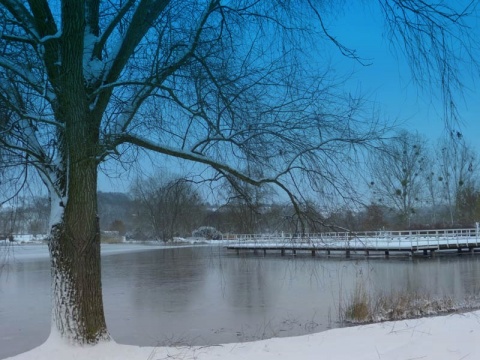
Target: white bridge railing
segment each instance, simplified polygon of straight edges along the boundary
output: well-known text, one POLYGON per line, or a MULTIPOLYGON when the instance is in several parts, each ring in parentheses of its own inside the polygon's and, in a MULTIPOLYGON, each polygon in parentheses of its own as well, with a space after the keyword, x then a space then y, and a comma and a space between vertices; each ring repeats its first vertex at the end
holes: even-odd
POLYGON ((367 248, 371 249, 380 248, 386 249, 391 248, 406 249, 436 248, 447 247, 478 247, 480 231, 474 228, 467 228, 465 229, 410 230, 394 231, 343 232, 334 232, 299 234, 280 233, 274 234, 224 234, 222 240, 228 241, 229 244, 240 246, 264 246, 280 247, 284 246, 293 247, 328 248, 344 248, 356 249, 367 248))

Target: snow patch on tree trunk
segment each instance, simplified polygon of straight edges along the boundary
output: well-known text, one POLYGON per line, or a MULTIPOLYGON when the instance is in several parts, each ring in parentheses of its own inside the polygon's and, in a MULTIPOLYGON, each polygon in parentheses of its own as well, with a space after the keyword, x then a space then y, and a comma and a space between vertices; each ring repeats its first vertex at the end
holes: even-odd
POLYGON ((57 195, 55 191, 50 191, 50 207, 51 205, 50 211, 49 226, 50 232, 57 225, 62 223, 63 216, 64 214, 66 198, 63 198, 57 195))

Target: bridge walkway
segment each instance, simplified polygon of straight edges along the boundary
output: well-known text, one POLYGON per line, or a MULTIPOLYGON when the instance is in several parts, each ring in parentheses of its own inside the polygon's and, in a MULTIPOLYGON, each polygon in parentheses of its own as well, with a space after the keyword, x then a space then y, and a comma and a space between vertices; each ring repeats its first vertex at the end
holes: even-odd
POLYGON ((269 251, 280 251, 283 256, 287 252, 294 254, 298 252, 310 252, 313 256, 318 252, 325 252, 328 256, 333 252, 344 252, 348 258, 352 253, 363 253, 368 256, 374 253, 382 252, 387 256, 395 252, 406 252, 413 256, 418 253, 434 256, 436 251, 453 250, 460 252, 468 251, 474 253, 475 249, 480 248, 479 230, 471 229, 414 230, 400 231, 356 232, 345 232, 310 234, 299 235, 295 234, 232 234, 224 235, 223 240, 228 240, 227 249, 238 251, 261 251, 265 254, 269 251))

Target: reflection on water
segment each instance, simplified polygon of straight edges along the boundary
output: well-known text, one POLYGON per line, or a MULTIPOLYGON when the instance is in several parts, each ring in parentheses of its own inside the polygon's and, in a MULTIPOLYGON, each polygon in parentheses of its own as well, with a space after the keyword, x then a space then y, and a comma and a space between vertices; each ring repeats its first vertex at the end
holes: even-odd
MULTIPOLYGON (((216 247, 197 247, 155 250, 103 256, 103 288, 107 322, 113 338, 118 342, 138 345, 181 344, 212 344, 242 341, 275 336, 288 336, 320 331, 337 326, 339 308, 349 297, 359 282, 372 292, 409 291, 441 296, 447 295, 459 300, 478 293, 480 286, 480 257, 467 255, 442 257, 431 259, 353 259, 317 257, 313 258, 307 255, 281 257, 272 253, 264 257, 251 254, 237 255, 216 247)), ((50 326, 50 300, 49 263, 47 259, 11 262, 0 274, 0 359, 36 347, 47 338, 50 326)))

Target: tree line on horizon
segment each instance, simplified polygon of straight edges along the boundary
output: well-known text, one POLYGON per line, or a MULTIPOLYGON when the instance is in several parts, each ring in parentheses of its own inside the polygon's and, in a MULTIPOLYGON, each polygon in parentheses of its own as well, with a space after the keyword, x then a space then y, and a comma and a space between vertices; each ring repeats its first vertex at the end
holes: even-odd
MULTIPOLYGON (((338 231, 364 231, 474 227, 476 222, 480 220, 480 187, 478 181, 479 164, 477 152, 465 142, 459 132, 432 144, 421 134, 400 130, 386 142, 383 150, 367 161, 363 188, 355 201, 341 201, 336 204, 325 203, 320 194, 315 193, 306 201, 300 214, 287 202, 280 200, 272 190, 257 187, 246 184, 240 189, 225 181, 214 203, 210 202, 201 187, 184 177, 172 174, 165 178, 154 176, 135 179, 128 193, 98 192, 100 227, 104 231, 115 231, 129 239, 169 241, 176 237, 190 237, 195 230, 205 226, 214 228, 222 233, 270 233, 281 232, 296 233, 300 231, 299 221, 305 221, 307 232, 338 231)), ((19 233, 42 234, 47 232, 49 221, 49 202, 47 198, 37 197, 23 198, 12 206, 0 208, 0 233, 4 235, 19 233)))

